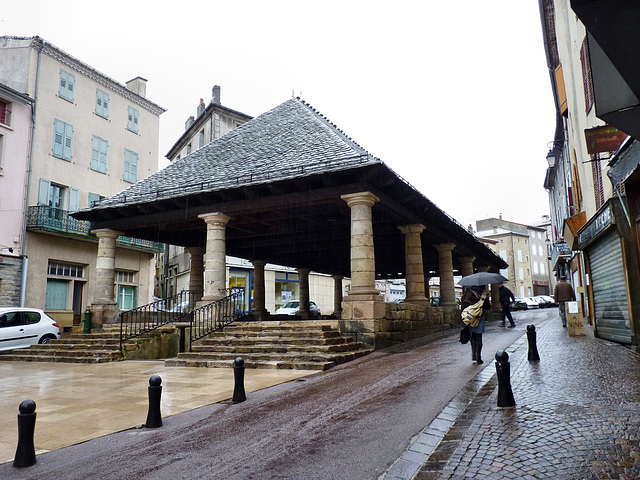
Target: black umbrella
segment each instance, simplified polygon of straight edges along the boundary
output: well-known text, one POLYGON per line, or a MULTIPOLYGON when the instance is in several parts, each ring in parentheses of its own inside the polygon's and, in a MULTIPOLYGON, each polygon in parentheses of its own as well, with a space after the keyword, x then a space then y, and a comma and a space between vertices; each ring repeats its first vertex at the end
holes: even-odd
POLYGON ((497 273, 483 272, 472 274, 464 277, 457 283, 461 286, 473 286, 493 284, 497 284, 502 283, 509 280, 502 275, 497 273))

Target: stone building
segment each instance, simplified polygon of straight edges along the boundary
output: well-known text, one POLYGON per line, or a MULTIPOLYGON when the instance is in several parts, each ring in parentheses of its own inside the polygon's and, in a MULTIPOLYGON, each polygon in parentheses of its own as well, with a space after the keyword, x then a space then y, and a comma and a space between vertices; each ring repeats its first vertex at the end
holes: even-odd
POLYGON ((111 232, 92 230, 87 222, 74 219, 70 213, 89 206, 120 191, 157 171, 158 160, 159 116, 166 110, 146 98, 146 80, 137 76, 123 85, 39 37, 0 37, 0 82, 27 98, 33 99, 33 123, 28 133, 32 142, 27 159, 29 175, 20 197, 20 213, 11 217, 11 225, 4 223, 3 228, 16 231, 17 243, 10 239, 22 267, 21 294, 13 303, 46 309, 64 328, 79 323, 83 311, 92 303, 96 305, 108 303, 125 309, 152 299, 155 272, 153 256, 159 249, 153 239, 140 240, 130 237, 111 236, 111 232), (109 274, 104 278, 96 267, 98 255, 98 237, 108 236, 106 243, 109 252, 109 274))
MULTIPOLYGON (((459 312, 455 297, 454 269, 467 276, 477 270, 498 270, 508 266, 502 259, 378 159, 365 150, 314 109, 295 97, 242 125, 226 135, 91 208, 74 213, 75 218, 91 221, 95 228, 182 246, 191 253, 190 291, 204 290, 200 305, 228 296, 227 255, 249 260, 254 266, 254 301, 250 314, 258 319, 270 318, 265 305, 265 263, 294 267, 299 275, 301 316, 308 314, 310 271, 332 276, 335 282, 336 321, 342 333, 355 336, 369 344, 383 346, 389 341, 421 335, 431 327, 448 328, 459 320, 459 312), (376 279, 406 278, 406 299, 401 308, 391 308, 376 288, 376 279), (440 276, 440 306, 434 313, 425 294, 425 274, 440 276), (352 281, 347 296, 342 296, 343 278, 352 281)), ((107 257, 101 264, 105 278, 112 273, 107 257)))

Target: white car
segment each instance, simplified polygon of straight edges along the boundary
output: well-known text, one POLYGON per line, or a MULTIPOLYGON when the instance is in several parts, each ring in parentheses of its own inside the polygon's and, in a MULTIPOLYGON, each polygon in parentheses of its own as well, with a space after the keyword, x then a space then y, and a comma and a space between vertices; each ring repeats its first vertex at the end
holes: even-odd
POLYGON ((60 338, 60 330, 58 324, 42 310, 30 308, 10 307, 2 307, 0 310, 0 351, 4 351, 21 348, 27 348, 33 344, 49 344, 51 340, 60 338))
MULTIPOLYGON (((282 307, 276 310, 275 315, 298 315, 299 313, 300 304, 299 300, 295 300, 287 303, 282 307)), ((309 309, 313 317, 320 319, 321 317, 321 313, 319 307, 315 303, 310 301, 309 304, 309 309)))
POLYGON ((539 308, 539 306, 540 306, 538 301, 532 297, 524 297, 522 300, 527 304, 527 308, 530 309, 535 308, 539 308))

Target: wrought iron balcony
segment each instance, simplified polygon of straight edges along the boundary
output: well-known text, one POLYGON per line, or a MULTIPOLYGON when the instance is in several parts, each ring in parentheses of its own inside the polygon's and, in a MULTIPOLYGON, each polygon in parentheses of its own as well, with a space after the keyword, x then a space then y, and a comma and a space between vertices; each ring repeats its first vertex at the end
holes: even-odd
MULTIPOLYGON (((79 237, 84 237, 97 240, 96 236, 90 233, 91 227, 90 222, 76 219, 69 215, 67 210, 55 208, 48 206, 40 205, 28 207, 27 224, 27 229, 33 231, 43 231, 79 237)), ((155 252, 162 252, 165 246, 161 243, 124 236, 119 236, 116 243, 122 246, 132 247, 155 252)))

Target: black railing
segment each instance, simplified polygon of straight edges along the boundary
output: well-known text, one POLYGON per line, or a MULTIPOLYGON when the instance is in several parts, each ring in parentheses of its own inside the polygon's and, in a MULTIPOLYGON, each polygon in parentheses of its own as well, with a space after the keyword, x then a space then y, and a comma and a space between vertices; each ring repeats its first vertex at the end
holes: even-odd
POLYGON ((194 308, 196 303, 202 296, 202 291, 184 291, 170 298, 157 300, 152 303, 130 310, 120 313, 120 349, 122 350, 124 341, 136 337, 170 323, 179 322, 189 322, 191 317, 190 313, 194 308))
POLYGON ((191 346, 193 342, 210 334, 232 323, 244 314, 242 311, 243 306, 240 300, 238 291, 228 296, 215 302, 205 305, 192 311, 190 317, 191 324, 189 328, 190 333, 188 339, 189 343, 188 348, 191 352, 191 346))

